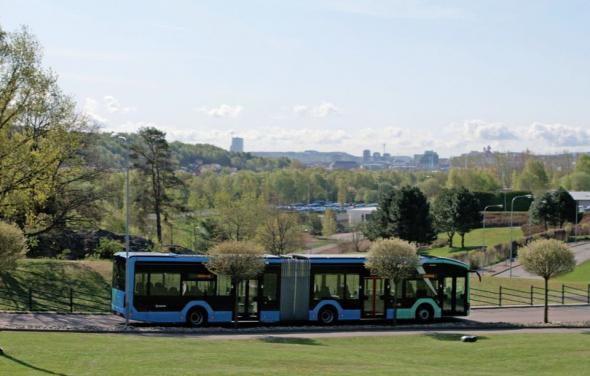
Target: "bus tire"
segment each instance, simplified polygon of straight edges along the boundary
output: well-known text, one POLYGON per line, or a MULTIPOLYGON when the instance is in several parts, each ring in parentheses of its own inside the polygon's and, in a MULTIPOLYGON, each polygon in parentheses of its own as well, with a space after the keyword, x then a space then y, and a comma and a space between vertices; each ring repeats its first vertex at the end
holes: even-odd
POLYGON ((203 308, 199 307, 194 307, 189 310, 186 317, 186 322, 188 326, 195 327, 201 327, 205 325, 207 321, 207 313, 203 308))
POLYGON ((331 306, 325 306, 319 311, 318 316, 318 321, 323 325, 330 325, 334 324, 337 320, 338 318, 338 314, 336 310, 336 309, 331 306))
POLYGON ((415 317, 417 321, 424 323, 431 322, 434 318, 434 312, 432 308, 429 304, 421 304, 416 310, 415 317))

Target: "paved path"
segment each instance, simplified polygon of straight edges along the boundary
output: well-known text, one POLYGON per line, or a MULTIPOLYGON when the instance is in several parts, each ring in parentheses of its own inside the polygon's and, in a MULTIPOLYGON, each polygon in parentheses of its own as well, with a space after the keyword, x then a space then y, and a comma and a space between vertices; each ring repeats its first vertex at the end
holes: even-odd
MULTIPOLYGON (((93 315, 38 313, 25 313, 21 314, 5 313, 0 313, 0 329, 60 330, 83 331, 118 331, 122 329, 124 321, 120 317, 113 315, 93 315)), ((541 322, 543 318, 543 312, 542 307, 526 307, 520 308, 474 309, 468 319, 449 319, 443 322, 432 324, 425 330, 432 331, 455 328, 477 329, 477 326, 488 323, 536 324, 541 322)), ((326 327, 310 325, 300 326, 263 326, 245 325, 247 330, 256 332, 261 335, 286 332, 346 332, 355 333, 361 331, 378 331, 384 328, 389 328, 388 324, 378 323, 368 323, 359 325, 351 325, 345 324, 332 327, 326 327)), ((550 308, 550 320, 555 323, 574 323, 587 322, 590 327, 590 306, 556 306, 550 308)), ((153 326, 141 324, 133 328, 136 332, 162 331, 184 332, 188 334, 215 334, 220 332, 234 333, 232 328, 219 328, 191 329, 178 326, 153 326)), ((423 326, 401 321, 402 328, 420 331, 423 326)))
MULTIPOLYGON (((570 246, 571 250, 573 251, 575 256, 577 265, 590 260, 590 242, 580 242, 582 243, 577 243, 570 246)), ((517 277, 535 279, 539 279, 541 278, 525 271, 523 267, 519 265, 517 259, 512 270, 512 276, 517 277)), ((509 269, 507 269, 502 272, 495 275, 495 276, 500 277, 506 277, 510 275, 509 269)), ((506 268, 507 264, 506 262, 501 262, 498 266, 506 268)))

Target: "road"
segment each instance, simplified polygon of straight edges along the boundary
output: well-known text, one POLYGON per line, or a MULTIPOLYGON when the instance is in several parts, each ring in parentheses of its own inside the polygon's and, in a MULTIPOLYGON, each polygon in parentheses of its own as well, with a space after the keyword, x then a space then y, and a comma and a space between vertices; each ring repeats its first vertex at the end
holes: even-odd
MULTIPOLYGON (((582 242, 574 244, 570 247, 573 252, 576 259, 576 264, 578 265, 589 260, 590 260, 590 242, 582 242)), ((537 279, 541 278, 525 271, 523 267, 519 264, 515 264, 512 270, 512 276, 515 277, 537 279)), ((506 277, 510 275, 509 269, 507 269, 495 275, 497 277, 506 277)), ((505 261, 500 264, 505 266, 505 261)))
MULTIPOLYGON (((34 313, 15 314, 11 313, 0 313, 0 329, 57 330, 109 332, 122 330, 124 320, 116 315, 97 315, 34 313)), ((443 330, 460 327, 475 329, 479 324, 494 323, 532 324, 541 323, 543 316, 542 307, 526 307, 521 308, 474 309, 468 319, 452 319, 439 323, 432 324, 425 330, 430 331, 443 330)), ((257 332, 261 335, 268 335, 279 332, 291 331, 306 333, 311 331, 320 332, 349 332, 353 333, 364 330, 371 331, 378 331, 382 328, 389 328, 388 324, 368 323, 364 325, 353 325, 345 324, 327 328, 319 326, 308 325, 302 326, 264 326, 244 325, 247 330, 257 332)), ((550 308, 550 320, 555 323, 574 323, 587 322, 590 327, 590 306, 556 306, 550 308)), ((211 327, 203 329, 191 329, 178 326, 151 326, 143 324, 133 326, 133 331, 142 332, 148 332, 153 331, 165 333, 169 331, 195 335, 204 335, 217 334, 221 332, 230 334, 235 331, 230 327, 221 328, 211 327)), ((420 325, 402 321, 400 324, 407 329, 422 330, 420 325)))

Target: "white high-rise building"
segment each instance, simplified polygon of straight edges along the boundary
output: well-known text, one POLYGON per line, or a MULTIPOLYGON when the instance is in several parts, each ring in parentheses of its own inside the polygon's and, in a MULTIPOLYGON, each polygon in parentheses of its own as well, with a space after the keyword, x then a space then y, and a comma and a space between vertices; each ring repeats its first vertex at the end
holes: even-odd
POLYGON ((232 139, 230 149, 231 152, 244 152, 244 142, 243 138, 237 137, 232 137, 232 139))

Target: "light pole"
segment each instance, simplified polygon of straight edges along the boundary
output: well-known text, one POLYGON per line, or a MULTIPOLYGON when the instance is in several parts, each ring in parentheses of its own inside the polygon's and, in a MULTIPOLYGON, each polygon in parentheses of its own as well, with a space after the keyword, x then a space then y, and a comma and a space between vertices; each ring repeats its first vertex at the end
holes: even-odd
POLYGON ((510 222, 511 220, 510 227, 510 254, 509 261, 510 259, 509 269, 509 273, 511 279, 512 277, 512 272, 513 254, 514 254, 513 250, 514 246, 513 235, 513 209, 515 200, 519 198, 526 198, 530 199, 534 196, 531 194, 527 194, 529 195, 522 195, 513 197, 511 201, 511 211, 510 222))
POLYGON ((494 205, 488 205, 484 207, 483 214, 483 222, 482 239, 484 250, 485 252, 487 248, 486 247, 485 235, 486 221, 485 223, 486 218, 485 216, 487 209, 492 208, 503 208, 505 207, 501 204, 498 204, 494 205))
POLYGON ((127 327, 129 323, 129 314, 130 310, 129 303, 129 275, 128 271, 129 267, 129 257, 130 243, 129 228, 130 216, 129 193, 129 158, 130 152, 128 139, 123 136, 118 136, 118 138, 124 141, 126 147, 125 160, 125 211, 126 215, 125 228, 125 250, 126 256, 125 279, 125 326, 127 327))

